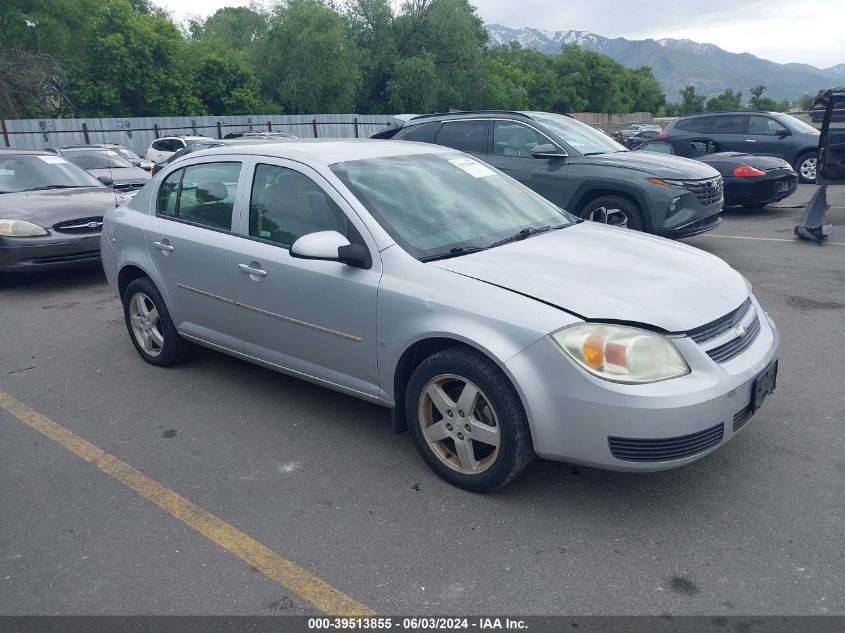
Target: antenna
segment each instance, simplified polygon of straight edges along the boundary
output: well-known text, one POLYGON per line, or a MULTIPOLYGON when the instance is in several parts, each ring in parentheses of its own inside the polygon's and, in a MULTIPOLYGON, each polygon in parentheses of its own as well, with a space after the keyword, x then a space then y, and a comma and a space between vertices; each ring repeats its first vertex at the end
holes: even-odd
MULTIPOLYGON (((109 161, 108 149, 105 142, 103 142, 103 150, 109 172, 109 177, 112 181, 111 186, 115 203, 115 208, 119 207, 119 201, 114 186, 114 180, 110 159, 109 161)), ((94 93, 97 106, 97 113, 100 124, 101 140, 105 141, 105 129, 101 114, 99 100, 97 91, 94 93)))

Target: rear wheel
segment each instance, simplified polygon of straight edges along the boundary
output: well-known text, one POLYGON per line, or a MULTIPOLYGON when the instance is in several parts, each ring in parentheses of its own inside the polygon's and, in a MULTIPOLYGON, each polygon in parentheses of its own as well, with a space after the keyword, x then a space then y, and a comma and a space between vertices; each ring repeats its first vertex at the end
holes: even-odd
POLYGON ((617 227, 643 231, 644 224, 640 210, 634 202, 620 196, 607 195, 598 197, 585 204, 579 214, 582 218, 617 227))
POLYGON ((406 392, 406 415, 415 445, 429 466, 441 477, 456 486, 476 492, 488 492, 504 486, 520 474, 534 457, 526 415, 512 384, 494 364, 474 351, 460 348, 450 348, 437 353, 422 362, 413 373, 406 392))
POLYGON ((131 339, 137 351, 146 362, 159 366, 170 366, 184 359, 189 352, 189 343, 179 335, 160 293, 154 283, 148 277, 141 277, 128 284, 123 297, 125 323, 131 339))
POLYGON ((817 159, 817 154, 812 152, 808 152, 799 157, 794 166, 799 176, 799 182, 807 184, 811 184, 816 182, 817 159))

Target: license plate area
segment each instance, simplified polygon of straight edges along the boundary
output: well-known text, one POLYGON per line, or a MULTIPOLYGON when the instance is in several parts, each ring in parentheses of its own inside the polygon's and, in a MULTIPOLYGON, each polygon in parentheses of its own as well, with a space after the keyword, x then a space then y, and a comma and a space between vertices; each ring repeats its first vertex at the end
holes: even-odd
POLYGON ((752 410, 756 412, 760 408, 767 397, 775 390, 777 377, 778 361, 775 361, 762 372, 754 381, 752 388, 752 393, 751 404, 752 410))
POLYGON ((779 193, 788 191, 789 187, 789 183, 786 179, 775 181, 775 193, 779 193))

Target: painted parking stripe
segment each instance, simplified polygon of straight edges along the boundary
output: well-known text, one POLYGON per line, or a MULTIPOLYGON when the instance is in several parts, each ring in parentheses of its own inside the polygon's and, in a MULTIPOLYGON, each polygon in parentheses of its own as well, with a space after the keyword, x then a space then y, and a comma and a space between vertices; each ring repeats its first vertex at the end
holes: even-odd
MULTIPOLYGON (((799 239, 769 238, 764 237, 742 236, 707 233, 696 237, 708 237, 723 238, 745 240, 765 241, 778 242, 799 243, 799 239)), ((845 246, 845 242, 837 242, 823 241, 824 245, 832 245, 845 246)))
POLYGON ((324 613, 345 616, 371 616, 375 612, 294 563, 283 558, 261 543, 154 480, 143 473, 22 403, 7 393, 0 391, 0 407, 22 422, 56 442, 86 461, 93 463, 98 469, 138 493, 216 544, 262 572, 266 576, 324 613))

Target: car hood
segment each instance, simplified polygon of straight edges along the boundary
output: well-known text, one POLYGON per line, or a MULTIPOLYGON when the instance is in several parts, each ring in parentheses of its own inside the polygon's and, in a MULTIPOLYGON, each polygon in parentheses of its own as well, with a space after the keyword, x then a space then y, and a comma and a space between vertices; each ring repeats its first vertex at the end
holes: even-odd
POLYGON ((114 185, 121 185, 133 183, 141 183, 150 179, 150 173, 138 167, 133 167, 129 168, 95 169, 87 170, 88 173, 97 178, 105 176, 112 179, 114 185))
POLYGON ((632 151, 593 155, 587 157, 592 163, 638 170, 648 173, 656 177, 672 179, 703 179, 715 177, 719 174, 712 168, 697 161, 676 156, 651 152, 644 152, 632 151))
POLYGON ((766 156, 760 156, 739 152, 719 152, 721 153, 709 154, 696 159, 702 162, 715 165, 728 165, 732 168, 741 165, 748 165, 765 171, 769 171, 781 169, 791 169, 791 165, 787 162, 779 158, 766 156))
POLYGON ((749 290, 743 277, 722 260, 696 248, 656 237, 588 222, 583 223, 492 249, 429 264, 542 301, 589 320, 637 323, 654 326, 668 332, 683 332, 716 320, 740 306, 748 296, 749 290))
POLYGON ((115 192, 105 187, 85 187, 87 188, 61 189, 14 193, 0 194, 0 217, 11 219, 20 219, 29 221, 46 228, 63 221, 104 215, 107 210, 116 206, 115 192))

